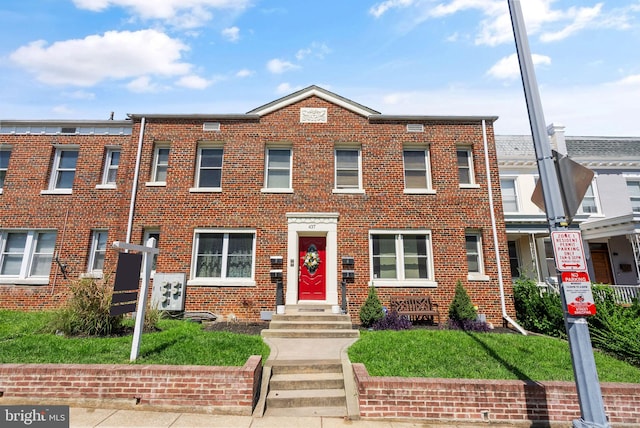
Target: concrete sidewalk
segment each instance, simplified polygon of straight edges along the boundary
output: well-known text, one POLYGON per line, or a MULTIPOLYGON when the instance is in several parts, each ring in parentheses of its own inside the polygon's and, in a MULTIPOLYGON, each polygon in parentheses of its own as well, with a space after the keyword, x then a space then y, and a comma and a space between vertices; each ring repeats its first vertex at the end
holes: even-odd
POLYGON ((519 425, 495 423, 431 422, 421 421, 347 420, 343 418, 321 417, 270 417, 254 418, 250 416, 215 415, 206 414, 184 413, 169 411, 124 410, 113 409, 72 407, 70 411, 70 428, 77 428, 188 428, 327 428, 344 427, 367 428, 484 428, 488 427, 505 428, 525 427, 530 425, 519 425))

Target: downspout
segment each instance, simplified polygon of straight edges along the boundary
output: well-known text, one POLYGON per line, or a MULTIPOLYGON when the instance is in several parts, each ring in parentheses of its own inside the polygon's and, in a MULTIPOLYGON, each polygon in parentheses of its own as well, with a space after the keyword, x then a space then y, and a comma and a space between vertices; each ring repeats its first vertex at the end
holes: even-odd
POLYGON ((129 211, 129 215, 127 227, 126 243, 130 243, 131 239, 133 223, 134 210, 135 206, 138 183, 140 168, 142 148, 144 136, 146 122, 145 117, 142 117, 138 144, 138 148, 134 175, 134 179, 132 187, 131 199, 129 211))
POLYGON ((499 243, 496 223, 492 189, 489 157, 487 136, 486 127, 486 122, 483 118, 482 125, 484 150, 485 164, 487 179, 488 194, 494 246, 495 255, 500 293, 502 315, 503 319, 512 324, 522 335, 527 335, 527 332, 514 320, 507 314, 505 300, 503 281, 503 277, 501 265, 501 261, 499 249, 499 243))

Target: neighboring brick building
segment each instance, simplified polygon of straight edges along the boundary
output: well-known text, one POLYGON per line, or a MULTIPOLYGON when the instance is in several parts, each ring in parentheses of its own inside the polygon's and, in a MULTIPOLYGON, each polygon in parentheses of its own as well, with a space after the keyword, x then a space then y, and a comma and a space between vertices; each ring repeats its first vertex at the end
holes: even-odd
MULTIPOLYGON (((458 279, 464 284, 480 312, 494 323, 501 324, 500 277, 511 279, 493 132, 494 117, 387 116, 313 85, 244 114, 196 115, 132 114, 129 121, 72 122, 0 121, 0 308, 40 309, 59 305, 67 293, 67 285, 81 275, 104 275, 114 271, 116 255, 110 244, 117 240, 141 244, 149 236, 158 238, 159 253, 155 268, 157 274, 184 274, 186 278, 185 310, 205 311, 242 320, 259 320, 262 311, 275 311, 277 274, 280 270, 287 304, 320 302, 333 305, 341 304, 341 282, 346 276, 349 311, 355 322, 370 285, 375 285, 384 305, 392 294, 430 294, 445 315, 458 279), (494 243, 498 243, 501 262, 499 271, 494 243), (496 218, 492 228, 491 194, 496 218)), ((513 314, 510 285, 505 289, 507 313, 513 314)))

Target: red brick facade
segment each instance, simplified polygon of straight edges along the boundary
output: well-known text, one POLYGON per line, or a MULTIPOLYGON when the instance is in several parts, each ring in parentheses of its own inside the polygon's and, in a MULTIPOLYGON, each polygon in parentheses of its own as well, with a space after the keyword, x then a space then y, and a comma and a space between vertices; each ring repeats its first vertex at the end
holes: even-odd
POLYGON ((0 307, 34 309, 57 307, 65 298, 68 283, 87 271, 93 229, 109 231, 104 269, 105 275, 114 270, 117 251, 110 249, 112 241, 126 241, 132 190, 137 171, 131 242, 141 244, 145 230, 160 232, 157 272, 187 274, 185 310, 207 311, 248 321, 259 319, 261 311, 275 310, 276 281, 271 275, 271 256, 281 256, 286 303, 297 303, 299 236, 316 235, 327 236, 327 304, 341 304, 340 286, 343 269, 352 269, 355 277, 347 281, 347 303, 355 322, 372 280, 384 305, 392 294, 428 294, 444 309, 451 303, 456 281, 461 280, 486 320, 501 324, 500 292, 489 201, 489 183, 492 188, 502 275, 505 279, 507 312, 513 316, 506 238, 502 211, 492 118, 470 117, 386 116, 313 86, 244 115, 131 115, 132 135, 31 135, 0 133, 0 149, 9 147, 11 155, 0 200, 0 232, 21 229, 51 229, 56 231, 55 256, 67 267, 68 279, 64 278, 58 264, 53 261, 48 281, 35 285, 0 276, 0 307), (255 238, 252 275, 245 283, 196 281, 193 262, 197 232, 250 232, 255 238), (428 233, 431 282, 399 281, 394 287, 372 278, 371 233, 428 233), (56 148, 70 143, 79 149, 72 194, 40 194, 48 186, 56 148), (408 148, 428 148, 431 184, 430 192, 406 192, 402 151, 408 148), (221 147, 224 153, 220 188, 214 191, 194 190, 199 147, 221 147), (266 149, 273 147, 291 150, 291 189, 284 191, 265 190, 266 149), (335 148, 358 149, 360 158, 361 188, 348 192, 335 191, 335 148), (465 231, 473 231, 481 235, 482 278, 468 279, 465 231), (95 188, 101 181, 107 147, 120 146, 120 160, 115 188, 95 188), (472 154, 473 186, 460 186, 456 149, 468 149, 472 154), (166 181, 153 183, 154 147, 169 147, 166 181), (302 108, 324 113, 325 120, 300 120, 302 108), (220 123, 219 131, 204 131, 204 122, 220 123), (340 260, 345 256, 353 257, 355 265, 345 268, 340 260), (423 125, 423 132, 408 132, 407 124, 423 125), (490 176, 485 164, 485 142, 490 176), (139 141, 142 145, 137 164, 139 141))

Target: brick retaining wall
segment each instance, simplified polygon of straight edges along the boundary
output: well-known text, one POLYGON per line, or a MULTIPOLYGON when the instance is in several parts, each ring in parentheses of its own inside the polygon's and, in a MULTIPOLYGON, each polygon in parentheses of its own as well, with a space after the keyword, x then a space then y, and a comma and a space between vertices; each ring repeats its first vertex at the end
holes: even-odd
POLYGON ((201 411, 218 412, 228 414, 251 415, 259 394, 262 369, 261 356, 251 356, 243 367, 180 366, 158 365, 106 365, 66 364, 0 364, 0 395, 6 399, 48 400, 75 402, 91 401, 103 403, 129 401, 142 406, 163 407, 197 408, 201 411))
MULTIPOLYGON (((443 379, 384 377, 371 377, 363 364, 353 364, 359 398, 360 416, 367 418, 414 418, 430 420, 463 420, 469 422, 485 421, 512 422, 527 422, 537 424, 568 422, 581 417, 575 384, 570 382, 497 381, 493 380, 443 379)), ((606 412, 613 427, 627 426, 634 427, 640 426, 640 384, 602 383, 601 388, 606 412)))

